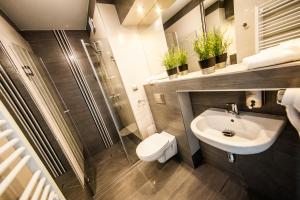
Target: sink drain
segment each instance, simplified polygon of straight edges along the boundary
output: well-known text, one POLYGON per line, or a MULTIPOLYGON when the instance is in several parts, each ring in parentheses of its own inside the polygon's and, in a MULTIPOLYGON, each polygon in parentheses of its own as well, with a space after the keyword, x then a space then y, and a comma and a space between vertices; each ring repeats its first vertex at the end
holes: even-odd
POLYGON ((222 132, 224 136, 229 137, 233 137, 234 136, 234 132, 232 131, 226 130, 222 132))

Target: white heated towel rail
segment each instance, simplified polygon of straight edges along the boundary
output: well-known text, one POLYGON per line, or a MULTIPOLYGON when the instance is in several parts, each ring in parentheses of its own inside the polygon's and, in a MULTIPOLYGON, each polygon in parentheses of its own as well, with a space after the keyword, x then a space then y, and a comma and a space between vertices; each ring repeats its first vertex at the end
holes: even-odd
POLYGON ((271 0, 261 5, 256 8, 256 48, 257 52, 264 49, 277 45, 285 41, 297 38, 300 38, 300 0, 271 0))
POLYGON ((13 195, 7 193, 18 190, 22 192, 17 197, 15 196, 16 199, 25 200, 31 199, 32 200, 65 200, 65 198, 38 156, 10 114, 1 101, 0 102, 0 143, 1 141, 0 150, 0 157, 2 161, 0 164, 0 175, 2 179, 0 186, 0 197, 11 196, 13 195), (30 172, 29 175, 27 185, 18 185, 19 188, 10 188, 16 180, 25 179, 21 176, 26 176, 21 172, 25 167, 30 172))

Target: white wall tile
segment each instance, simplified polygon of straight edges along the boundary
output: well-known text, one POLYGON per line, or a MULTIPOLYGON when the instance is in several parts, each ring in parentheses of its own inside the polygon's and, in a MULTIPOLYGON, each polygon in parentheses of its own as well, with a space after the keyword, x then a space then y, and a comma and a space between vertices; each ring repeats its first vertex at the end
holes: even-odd
MULTIPOLYGON (((92 34, 91 37, 106 37, 109 42, 116 60, 121 77, 133 111, 138 126, 143 138, 148 136, 148 128, 153 127, 154 123, 151 112, 143 86, 143 84, 147 78, 151 75, 151 71, 149 68, 149 63, 147 59, 143 44, 141 40, 140 31, 137 27, 125 27, 121 25, 114 5, 106 4, 97 4, 95 12, 96 19, 94 19, 97 28, 100 29, 100 33, 92 34), (133 91, 132 86, 138 86, 138 91, 133 91)), ((150 128, 149 130, 155 130, 155 128, 150 128)))

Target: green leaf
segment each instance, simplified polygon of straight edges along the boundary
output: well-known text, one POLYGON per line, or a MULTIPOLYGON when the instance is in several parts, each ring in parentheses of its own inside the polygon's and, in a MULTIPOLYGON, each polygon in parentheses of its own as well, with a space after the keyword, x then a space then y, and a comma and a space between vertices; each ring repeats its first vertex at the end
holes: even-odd
POLYGON ((166 69, 166 70, 175 68, 176 66, 177 68, 177 61, 174 49, 170 49, 172 50, 168 50, 167 54, 166 52, 163 58, 163 65, 166 69))

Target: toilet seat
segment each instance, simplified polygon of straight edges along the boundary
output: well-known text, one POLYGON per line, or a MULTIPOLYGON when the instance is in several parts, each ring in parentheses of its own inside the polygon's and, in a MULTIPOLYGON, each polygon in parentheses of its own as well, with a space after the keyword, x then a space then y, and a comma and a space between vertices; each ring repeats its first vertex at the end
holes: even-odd
POLYGON ((164 151, 168 146, 169 142, 168 138, 160 134, 157 133, 150 136, 140 143, 137 147, 136 152, 139 157, 143 160, 148 161, 153 161, 157 159, 162 155, 164 151))

